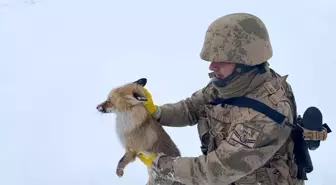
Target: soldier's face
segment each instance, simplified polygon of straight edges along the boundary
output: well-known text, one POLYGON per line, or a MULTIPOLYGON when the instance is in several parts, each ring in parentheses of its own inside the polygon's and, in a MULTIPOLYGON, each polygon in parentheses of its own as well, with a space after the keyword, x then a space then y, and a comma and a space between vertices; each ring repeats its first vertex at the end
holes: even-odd
POLYGON ((235 69, 235 65, 234 63, 224 62, 211 62, 209 69, 214 72, 215 72, 215 76, 218 78, 225 78, 229 76, 234 70, 235 69))

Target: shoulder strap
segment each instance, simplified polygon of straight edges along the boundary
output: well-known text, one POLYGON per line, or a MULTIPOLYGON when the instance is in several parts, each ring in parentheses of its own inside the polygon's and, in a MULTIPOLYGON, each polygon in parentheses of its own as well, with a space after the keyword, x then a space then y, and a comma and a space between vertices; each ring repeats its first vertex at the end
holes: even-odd
MULTIPOLYGON (((298 122, 302 122, 297 120, 297 116, 295 113, 293 116, 294 120, 292 121, 295 123, 290 123, 286 121, 286 116, 282 114, 265 104, 259 101, 249 97, 241 96, 242 97, 237 97, 226 99, 217 98, 210 102, 210 104, 215 105, 221 104, 222 106, 226 104, 228 105, 232 105, 240 107, 250 108, 262 113, 270 118, 280 125, 284 123, 292 128, 292 137, 295 143, 294 148, 294 152, 296 157, 295 162, 298 166, 298 170, 297 177, 298 179, 307 180, 306 172, 307 173, 313 172, 313 167, 309 152, 308 147, 310 140, 325 140, 327 133, 331 132, 330 128, 325 124, 322 125, 323 128, 322 131, 309 130, 301 126, 298 122), (310 137, 313 135, 321 135, 321 134, 325 137, 310 137), (308 142, 305 142, 302 136, 307 137, 308 142)), ((292 101, 296 101, 293 98, 292 101)), ((296 113, 296 107, 295 110, 296 113)))
POLYGON ((218 98, 211 101, 210 104, 215 105, 221 104, 222 106, 226 104, 228 105, 232 105, 240 107, 250 108, 254 109, 254 110, 262 113, 270 118, 277 123, 280 124, 284 123, 286 116, 273 109, 267 105, 259 101, 248 97, 242 96, 238 97, 237 97, 226 99, 224 99, 218 98))
MULTIPOLYGON (((286 121, 286 116, 282 114, 265 104, 255 99, 244 96, 239 96, 241 97, 235 97, 227 99, 217 98, 211 101, 210 104, 215 105, 221 104, 222 106, 226 104, 228 105, 232 105, 240 107, 250 108, 261 113, 262 113, 267 116, 280 125, 284 123, 293 129, 297 129, 302 132, 306 139, 307 140, 326 140, 327 134, 331 132, 331 130, 325 122, 322 126, 322 131, 320 131, 310 130, 303 127, 303 125, 298 124, 298 119, 295 113, 293 116, 294 117, 293 122, 294 123, 290 123, 286 121)), ((300 116, 299 118, 299 122, 301 122, 300 116)))

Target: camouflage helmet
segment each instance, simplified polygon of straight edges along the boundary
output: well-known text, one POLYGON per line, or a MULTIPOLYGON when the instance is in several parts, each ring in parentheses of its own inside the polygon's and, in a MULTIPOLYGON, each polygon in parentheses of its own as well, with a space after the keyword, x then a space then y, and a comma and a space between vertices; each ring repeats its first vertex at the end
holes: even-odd
POLYGON ((271 58, 273 53, 269 38, 268 32, 263 22, 256 16, 246 13, 236 13, 223 16, 211 23, 206 32, 204 43, 200 55, 201 59, 211 62, 220 62, 225 61, 252 66, 263 63, 271 58))

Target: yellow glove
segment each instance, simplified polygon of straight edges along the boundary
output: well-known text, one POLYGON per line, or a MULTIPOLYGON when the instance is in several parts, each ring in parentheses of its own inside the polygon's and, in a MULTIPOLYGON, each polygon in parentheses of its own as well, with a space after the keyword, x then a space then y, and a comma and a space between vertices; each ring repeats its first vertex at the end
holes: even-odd
POLYGON ((144 92, 147 99, 148 100, 143 103, 148 112, 152 115, 155 112, 156 108, 156 107, 153 102, 151 94, 149 93, 147 89, 143 87, 144 92))
POLYGON ((155 159, 156 155, 157 154, 153 153, 149 156, 144 155, 143 153, 140 153, 137 155, 138 157, 145 165, 150 166, 151 166, 154 159, 155 159))

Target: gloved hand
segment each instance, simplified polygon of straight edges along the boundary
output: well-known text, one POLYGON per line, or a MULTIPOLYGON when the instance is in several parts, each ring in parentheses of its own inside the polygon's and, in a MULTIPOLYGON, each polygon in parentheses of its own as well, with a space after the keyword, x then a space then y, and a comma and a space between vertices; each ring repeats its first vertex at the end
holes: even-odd
POLYGON ((138 153, 137 157, 147 166, 151 166, 153 161, 157 156, 155 153, 153 153, 148 156, 142 153, 138 153))
POLYGON ((159 120, 159 119, 161 116, 161 111, 160 107, 155 105, 153 102, 152 97, 148 90, 146 88, 142 87, 144 91, 145 95, 147 99, 148 100, 143 103, 145 108, 146 108, 149 113, 154 119, 159 120))
POLYGON ((143 103, 148 112, 152 115, 156 110, 156 107, 153 102, 152 97, 148 90, 147 89, 143 87, 144 92, 147 99, 148 100, 143 103))
POLYGON ((181 157, 174 157, 168 156, 162 153, 158 153, 152 162, 152 170, 153 176, 159 176, 163 178, 172 180, 178 182, 179 182, 179 179, 176 178, 174 172, 174 167, 173 165, 175 161, 181 157))

